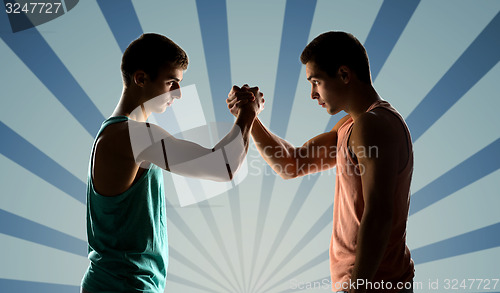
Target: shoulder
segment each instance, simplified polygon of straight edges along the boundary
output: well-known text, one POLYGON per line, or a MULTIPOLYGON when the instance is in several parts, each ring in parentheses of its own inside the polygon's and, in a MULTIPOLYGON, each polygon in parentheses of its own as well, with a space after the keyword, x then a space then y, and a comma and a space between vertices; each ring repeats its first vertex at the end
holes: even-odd
POLYGON ((132 120, 129 120, 125 133, 132 143, 133 147, 140 145, 153 143, 150 141, 152 140, 156 142, 162 139, 169 138, 173 138, 173 136, 168 132, 160 126, 152 123, 146 122, 140 122, 132 120))
POLYGON ((359 116, 354 123, 352 131, 353 144, 362 145, 386 145, 397 140, 402 133, 399 132, 400 128, 396 126, 399 123, 398 118, 386 110, 376 108, 359 116))
POLYGON ((338 121, 331 131, 335 131, 335 132, 339 130, 342 126, 343 125, 350 119, 350 115, 346 115, 338 121))
POLYGON ((128 149, 124 146, 130 145, 129 140, 128 122, 126 121, 112 124, 106 127, 102 132, 97 139, 96 144, 96 153, 102 151, 107 152, 111 152, 115 154, 121 153, 128 149))

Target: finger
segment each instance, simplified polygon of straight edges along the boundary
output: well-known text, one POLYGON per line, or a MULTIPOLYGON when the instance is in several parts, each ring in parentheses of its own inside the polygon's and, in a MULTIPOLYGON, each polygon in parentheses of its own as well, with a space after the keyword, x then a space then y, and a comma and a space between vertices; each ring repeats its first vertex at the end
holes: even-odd
POLYGON ((250 96, 246 98, 239 98, 231 100, 228 104, 228 108, 231 108, 235 106, 236 105, 242 105, 248 102, 250 102, 254 100, 254 97, 252 96, 250 96))
POLYGON ((233 96, 235 93, 240 91, 241 90, 238 86, 234 85, 233 86, 228 94, 228 96, 229 98, 233 96))
POLYGON ((231 103, 233 101, 237 100, 237 96, 234 94, 232 94, 226 99, 226 103, 231 103))
POLYGON ((237 100, 255 100, 255 97, 253 93, 249 92, 239 92, 235 95, 237 100))
POLYGON ((249 88, 251 90, 249 91, 255 92, 259 92, 259 88, 260 87, 257 86, 249 88))
POLYGON ((228 99, 227 97, 226 102, 231 101, 234 99, 238 99, 247 98, 246 95, 250 94, 252 93, 250 93, 243 89, 244 90, 232 91, 228 94, 228 99))
POLYGON ((242 100, 244 101, 240 101, 235 104, 235 106, 238 108, 242 108, 240 107, 248 103, 248 101, 242 100))
POLYGON ((233 112, 238 109, 240 109, 243 105, 247 103, 246 101, 239 101, 239 102, 232 104, 230 108, 229 106, 230 111, 233 112))
POLYGON ((232 102, 237 100, 237 96, 234 94, 232 95, 230 95, 226 100, 226 102, 227 104, 232 103, 232 102))
POLYGON ((238 98, 243 97, 255 96, 254 95, 252 92, 242 91, 237 93, 234 95, 238 98))
POLYGON ((259 97, 263 97, 264 95, 260 90, 258 86, 254 86, 256 87, 249 88, 249 91, 253 93, 254 93, 254 95, 259 97))
POLYGON ((232 109, 230 108, 234 107, 234 105, 239 101, 235 99, 231 101, 228 103, 228 108, 232 109))

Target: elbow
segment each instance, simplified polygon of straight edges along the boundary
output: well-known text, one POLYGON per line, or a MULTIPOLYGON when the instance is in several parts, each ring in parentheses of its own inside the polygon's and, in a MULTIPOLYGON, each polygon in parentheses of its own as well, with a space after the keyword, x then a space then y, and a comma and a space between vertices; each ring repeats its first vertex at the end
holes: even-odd
POLYGON ((229 172, 228 176, 225 177, 223 182, 229 182, 233 180, 234 176, 235 175, 231 172, 229 172))
POLYGON ((285 180, 295 179, 295 178, 299 177, 298 171, 295 164, 291 163, 289 163, 284 166, 285 167, 278 166, 275 168, 274 169, 281 178, 285 180))
POLYGON ((232 170, 229 165, 226 165, 227 172, 221 172, 218 174, 213 174, 212 180, 218 182, 229 182, 233 180, 235 176, 235 174, 239 169, 239 168, 232 170))
POLYGON ((199 179, 204 179, 216 182, 229 182, 234 178, 232 177, 227 176, 227 173, 225 176, 221 175, 211 174, 211 176, 209 175, 204 176, 200 176, 199 179))
POLYGON ((211 179, 216 182, 228 182, 232 181, 233 178, 232 177, 230 178, 226 176, 226 177, 215 178, 211 179))
POLYGON ((213 181, 218 182, 229 182, 233 180, 234 176, 233 174, 229 172, 230 173, 220 174, 212 174, 211 178, 209 178, 213 181))
POLYGON ((285 180, 296 179, 294 178, 300 177, 296 174, 294 173, 280 172, 282 173, 278 173, 281 178, 285 180))

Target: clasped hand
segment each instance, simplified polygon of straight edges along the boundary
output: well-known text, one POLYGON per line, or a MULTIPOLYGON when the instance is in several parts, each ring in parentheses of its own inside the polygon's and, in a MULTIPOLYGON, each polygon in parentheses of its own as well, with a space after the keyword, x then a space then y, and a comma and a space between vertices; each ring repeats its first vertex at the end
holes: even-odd
POLYGON ((240 109, 244 111, 253 111, 257 115, 264 109, 264 105, 265 101, 263 97, 264 96, 257 86, 250 88, 247 83, 241 87, 234 85, 228 95, 226 102, 231 113, 236 117, 239 113, 240 109))

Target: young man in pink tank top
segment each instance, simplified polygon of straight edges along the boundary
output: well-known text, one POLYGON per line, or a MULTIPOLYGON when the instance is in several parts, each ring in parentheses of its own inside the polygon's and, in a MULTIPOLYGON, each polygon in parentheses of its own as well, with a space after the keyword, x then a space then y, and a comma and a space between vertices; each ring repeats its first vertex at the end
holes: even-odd
MULTIPOLYGON (((333 228, 330 246, 330 271, 333 291, 354 293, 367 292, 413 292, 414 264, 406 243, 406 228, 410 198, 410 186, 413 167, 413 154, 410 133, 403 118, 389 103, 381 99, 372 85, 368 58, 364 47, 353 35, 343 32, 327 32, 315 38, 302 52, 301 61, 306 67, 307 80, 311 83, 311 97, 332 116, 344 110, 348 114, 339 121, 330 132, 317 135, 298 148, 271 132, 257 118, 253 124, 251 134, 260 153, 269 165, 285 180, 337 167, 334 201, 333 228)), ((258 88, 250 88, 246 85, 239 89, 234 87, 226 101, 233 115, 238 113, 238 106, 258 95, 258 88)))

